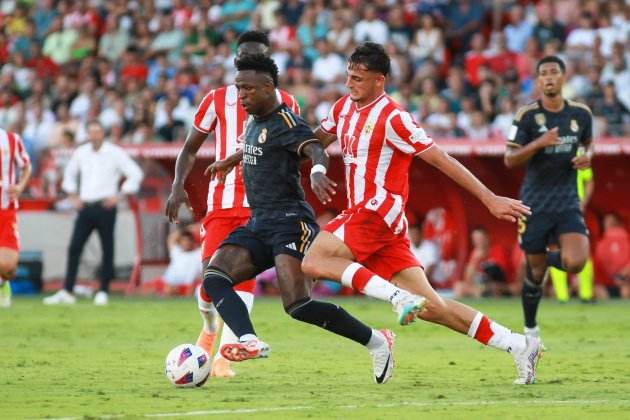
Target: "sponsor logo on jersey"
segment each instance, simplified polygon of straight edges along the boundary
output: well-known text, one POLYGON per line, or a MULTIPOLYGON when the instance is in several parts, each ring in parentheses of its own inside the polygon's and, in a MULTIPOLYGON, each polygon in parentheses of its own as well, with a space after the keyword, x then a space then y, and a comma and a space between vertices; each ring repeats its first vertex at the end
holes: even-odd
POLYGON ((267 138, 267 128, 263 128, 261 132, 258 137, 258 143, 263 144, 266 142, 267 138))
POLYGON ((570 128, 572 131, 577 133, 579 130, 579 126, 576 120, 574 119, 572 119, 570 123, 570 128))

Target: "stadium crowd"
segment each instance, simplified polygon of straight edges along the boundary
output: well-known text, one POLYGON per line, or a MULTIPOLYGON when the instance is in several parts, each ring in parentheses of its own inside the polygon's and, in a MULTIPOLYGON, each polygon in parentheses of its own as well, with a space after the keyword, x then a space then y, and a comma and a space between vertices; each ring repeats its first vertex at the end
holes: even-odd
POLYGON ((516 108, 535 99, 534 65, 543 55, 558 54, 568 64, 564 97, 588 103, 595 116, 595 136, 629 137, 630 129, 630 5, 625 0, 549 0, 527 1, 493 0, 379 0, 368 2, 356 0, 216 0, 4 0, 0 7, 0 127, 21 134, 34 164, 35 175, 30 195, 55 197, 64 160, 55 159, 49 151, 85 142, 87 121, 99 119, 113 142, 127 144, 183 141, 192 122, 195 107, 208 90, 233 82, 235 39, 248 28, 268 31, 281 75, 280 85, 297 97, 307 123, 315 127, 336 99, 344 93, 346 55, 361 41, 381 42, 392 58, 392 75, 388 79, 387 92, 404 107, 410 110, 433 137, 502 141, 511 125, 516 108))

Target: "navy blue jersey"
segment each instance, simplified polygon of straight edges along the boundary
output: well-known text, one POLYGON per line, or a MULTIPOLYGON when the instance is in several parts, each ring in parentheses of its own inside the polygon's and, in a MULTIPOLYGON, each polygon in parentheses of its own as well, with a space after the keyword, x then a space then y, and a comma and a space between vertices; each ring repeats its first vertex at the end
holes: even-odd
POLYGON ((248 124, 243 139, 243 175, 247 199, 252 210, 261 209, 275 209, 293 207, 304 201, 305 197, 300 180, 300 164, 302 147, 310 142, 317 141, 313 132, 305 122, 291 111, 286 105, 282 104, 273 112, 263 118, 253 117, 248 124))
POLYGON ((559 145, 547 147, 538 151, 527 163, 526 172, 520 191, 520 199, 535 212, 559 212, 574 209, 579 209, 579 200, 577 192, 576 181, 577 171, 573 167, 571 160, 576 156, 579 147, 588 145, 592 139, 592 113, 586 105, 568 100, 560 112, 551 112, 544 109, 539 101, 521 108, 517 113, 508 137, 508 146, 521 147, 535 140, 549 130, 558 127, 558 133, 559 145))

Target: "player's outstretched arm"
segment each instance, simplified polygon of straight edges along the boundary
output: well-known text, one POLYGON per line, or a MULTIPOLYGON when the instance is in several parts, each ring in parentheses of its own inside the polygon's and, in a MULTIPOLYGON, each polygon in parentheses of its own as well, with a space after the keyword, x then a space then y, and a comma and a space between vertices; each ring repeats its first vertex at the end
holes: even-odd
POLYGON ((175 177, 172 186, 171 192, 168 198, 166 206, 166 215, 170 222, 179 223, 178 212, 181 205, 185 203, 190 210, 192 209, 188 196, 184 188, 184 182, 192 169, 195 161, 197 152, 207 137, 207 134, 193 128, 188 135, 182 148, 178 155, 175 166, 175 177))
POLYGON ((437 144, 418 155, 424 160, 438 169, 474 195, 483 203, 494 216, 500 219, 513 222, 524 216, 531 214, 530 208, 522 203, 521 201, 496 195, 490 190, 464 166, 458 161, 443 151, 437 144))
POLYGON ((312 165, 311 173, 310 177, 311 181, 311 188, 319 200, 324 204, 331 203, 333 194, 336 194, 336 190, 337 184, 326 176, 328 165, 328 157, 320 141, 313 139, 310 141, 305 142, 300 151, 302 155, 310 158, 312 165))
POLYGON ((558 127, 554 127, 546 132, 542 135, 524 146, 520 147, 514 144, 508 144, 506 150, 504 158, 504 163, 509 169, 521 166, 528 162, 538 151, 546 147, 560 144, 558 137, 558 127))

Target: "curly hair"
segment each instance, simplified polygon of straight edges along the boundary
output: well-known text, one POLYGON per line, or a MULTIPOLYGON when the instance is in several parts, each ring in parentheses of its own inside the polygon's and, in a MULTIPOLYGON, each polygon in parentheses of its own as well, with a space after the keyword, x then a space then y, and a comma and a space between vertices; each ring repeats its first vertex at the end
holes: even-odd
POLYGON ((386 76, 390 73, 390 59, 382 45, 371 42, 365 42, 356 47, 349 59, 349 63, 352 65, 363 65, 370 71, 378 72, 386 76))
POLYGON ((279 71, 277 66, 273 59, 262 54, 252 54, 240 57, 235 60, 236 70, 241 71, 252 70, 258 72, 267 74, 272 78, 274 86, 278 87, 278 75, 279 71))
POLYGON ((270 42, 268 36, 264 32, 251 30, 243 33, 238 37, 237 42, 237 47, 244 43, 251 42, 259 43, 263 44, 268 47, 270 47, 270 42))

